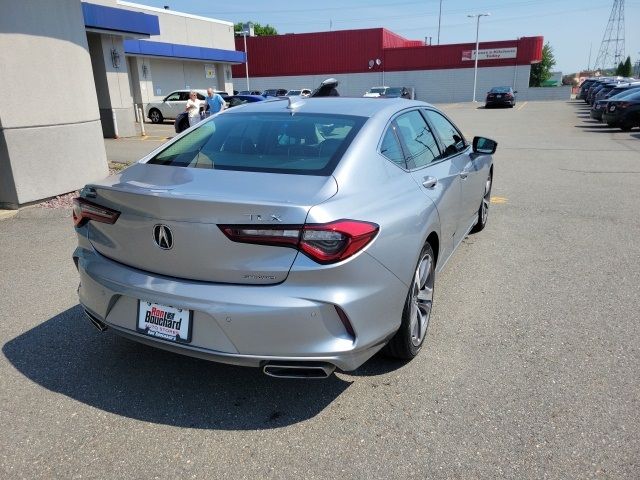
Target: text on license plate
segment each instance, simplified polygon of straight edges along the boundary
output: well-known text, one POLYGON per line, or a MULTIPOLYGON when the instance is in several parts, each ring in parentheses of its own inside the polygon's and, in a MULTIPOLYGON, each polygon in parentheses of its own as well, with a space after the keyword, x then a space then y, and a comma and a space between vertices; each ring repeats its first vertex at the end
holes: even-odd
POLYGON ((140 300, 139 302, 137 325, 137 331, 158 338, 166 340, 187 343, 191 341, 192 311, 140 300))

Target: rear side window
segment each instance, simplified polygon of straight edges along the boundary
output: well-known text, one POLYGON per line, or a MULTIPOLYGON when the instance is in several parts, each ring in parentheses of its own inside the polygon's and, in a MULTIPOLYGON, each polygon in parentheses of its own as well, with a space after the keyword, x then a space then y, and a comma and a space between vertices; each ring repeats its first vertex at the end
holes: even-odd
POLYGON ((344 152, 366 120, 366 117, 316 114, 264 113, 240 113, 220 115, 205 122, 151 159, 146 163, 181 167, 317 175, 330 175, 344 152))
POLYGON ((180 92, 176 92, 171 94, 164 100, 167 101, 178 101, 181 99, 181 95, 180 92))
POLYGON ((442 157, 453 155, 462 151, 467 147, 463 136, 453 124, 442 115, 440 113, 430 110, 426 110, 425 112, 444 145, 445 150, 442 157))
POLYGON ((425 120, 418 110, 413 110, 396 118, 396 122, 398 134, 406 149, 407 157, 407 165, 409 169, 419 168, 430 163, 439 157, 440 153, 436 140, 425 120))
POLYGON ((382 142, 380 152, 381 153, 390 160, 403 168, 407 168, 403 153, 394 131, 396 127, 392 126, 387 129, 382 142))

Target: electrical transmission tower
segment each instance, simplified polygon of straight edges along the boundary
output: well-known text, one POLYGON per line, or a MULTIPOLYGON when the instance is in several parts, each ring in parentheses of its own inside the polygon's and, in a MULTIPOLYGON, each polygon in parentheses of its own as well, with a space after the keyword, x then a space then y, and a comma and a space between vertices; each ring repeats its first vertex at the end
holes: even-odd
POLYGON ((614 0, 612 9, 598 54, 594 65, 594 69, 600 69, 615 68, 624 59, 625 39, 624 6, 624 0, 614 0))

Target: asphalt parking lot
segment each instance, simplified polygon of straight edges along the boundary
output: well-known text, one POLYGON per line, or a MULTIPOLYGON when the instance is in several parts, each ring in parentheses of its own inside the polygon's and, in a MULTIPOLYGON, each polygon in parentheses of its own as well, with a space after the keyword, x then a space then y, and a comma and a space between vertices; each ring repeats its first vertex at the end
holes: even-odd
POLYGON ((485 135, 499 141, 489 225, 482 233, 468 237, 436 280, 435 307, 424 350, 407 365, 376 356, 355 372, 339 373, 326 381, 284 381, 263 376, 258 370, 219 365, 155 350, 94 329, 83 317, 76 298, 77 276, 70 256, 76 244, 70 218, 21 216, 0 222, 0 305, 2 354, 0 358, 0 477, 5 478, 460 478, 636 479, 640 477, 640 327, 640 130, 625 133, 591 121, 583 102, 523 102, 515 108, 485 110, 466 103, 442 106, 468 136, 485 135))

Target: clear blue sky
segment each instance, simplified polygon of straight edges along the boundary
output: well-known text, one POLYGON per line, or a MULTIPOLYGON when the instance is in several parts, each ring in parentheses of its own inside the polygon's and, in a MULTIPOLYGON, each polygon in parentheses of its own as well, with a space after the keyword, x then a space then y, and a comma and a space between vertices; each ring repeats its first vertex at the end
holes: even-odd
MULTIPOLYGON (((440 43, 475 42, 475 21, 466 14, 491 12, 491 16, 481 20, 480 41, 513 39, 522 36, 542 35, 553 47, 557 63, 554 69, 569 73, 586 68, 589 57, 589 47, 593 44, 592 63, 595 60, 613 4, 613 0, 579 0, 572 2, 553 0, 442 0, 443 10, 440 43)), ((274 26, 279 33, 300 33, 333 30, 384 27, 410 39, 422 40, 429 35, 436 44, 439 0, 404 1, 376 0, 323 0, 318 2, 273 0, 244 0, 236 2, 216 2, 209 0, 132 0, 138 3, 159 7, 167 5, 174 10, 236 22, 249 20, 274 26)), ((634 63, 640 58, 640 0, 625 0, 626 37, 626 54, 631 56, 634 63)))

